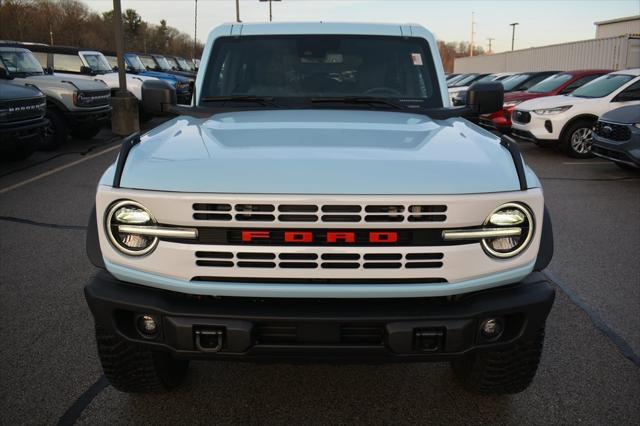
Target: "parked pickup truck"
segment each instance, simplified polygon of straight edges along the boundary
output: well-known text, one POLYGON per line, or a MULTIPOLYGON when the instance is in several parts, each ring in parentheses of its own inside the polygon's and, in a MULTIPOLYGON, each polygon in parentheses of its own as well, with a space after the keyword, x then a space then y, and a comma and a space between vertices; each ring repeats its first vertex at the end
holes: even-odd
POLYGON ((466 106, 451 109, 436 41, 431 33, 417 25, 285 23, 224 25, 212 30, 205 46, 193 107, 175 106, 175 91, 160 82, 145 82, 145 109, 179 116, 144 134, 124 139, 118 159, 100 178, 88 231, 87 250, 92 263, 101 269, 85 287, 86 299, 95 319, 98 352, 107 378, 115 388, 127 392, 161 391, 176 386, 185 375, 189 359, 244 360, 451 361, 456 375, 468 390, 483 393, 511 393, 523 391, 534 377, 542 351, 545 323, 554 299, 554 291, 539 271, 549 263, 554 245, 540 181, 526 165, 513 139, 494 136, 461 117, 500 110, 504 99, 500 82, 471 85, 466 106))
POLYGON ((12 160, 19 160, 24 159, 31 155, 42 142, 48 122, 45 116, 46 106, 46 99, 44 94, 35 88, 8 82, 5 70, 0 67, 0 156, 12 160))
POLYGON ((48 125, 43 143, 39 146, 43 149, 53 149, 65 142, 70 134, 76 137, 87 139, 94 137, 109 120, 111 115, 110 96, 110 89, 103 82, 54 75, 45 72, 30 50, 18 47, 10 43, 0 44, 0 70, 4 69, 5 75, 11 78, 14 83, 36 87, 46 95, 48 125))
MULTIPOLYGON (((191 100, 193 83, 188 78, 181 76, 157 71, 147 70, 137 55, 133 53, 126 53, 124 57, 127 73, 137 75, 152 77, 167 81, 176 88, 177 100, 178 104, 190 104, 191 100)), ((104 52, 105 57, 113 69, 117 71, 117 56, 115 52, 104 52)))

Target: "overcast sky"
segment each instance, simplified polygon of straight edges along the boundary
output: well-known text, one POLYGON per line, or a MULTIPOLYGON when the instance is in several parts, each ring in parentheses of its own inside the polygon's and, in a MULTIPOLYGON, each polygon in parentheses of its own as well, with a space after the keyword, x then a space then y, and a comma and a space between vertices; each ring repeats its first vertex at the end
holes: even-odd
MULTIPOLYGON (((471 13, 475 12, 476 43, 487 49, 489 37, 494 38, 492 50, 497 52, 510 49, 511 41, 511 22, 520 23, 516 30, 516 49, 592 38, 596 35, 593 22, 640 14, 640 0, 516 0, 494 1, 472 0, 298 0, 283 0, 273 3, 274 21, 337 21, 419 23, 435 33, 436 38, 447 41, 469 41, 471 29, 471 13)), ((146 21, 157 24, 162 19, 166 19, 168 24, 192 35, 194 31, 194 0, 122 0, 122 8, 134 8, 146 21)), ((198 0, 198 40, 204 40, 208 32, 218 24, 235 21, 235 0, 198 0)), ((241 19, 246 22, 263 22, 268 20, 268 4, 253 0, 240 0, 241 19)), ((112 0, 83 0, 93 9, 99 12, 112 10, 112 0)))

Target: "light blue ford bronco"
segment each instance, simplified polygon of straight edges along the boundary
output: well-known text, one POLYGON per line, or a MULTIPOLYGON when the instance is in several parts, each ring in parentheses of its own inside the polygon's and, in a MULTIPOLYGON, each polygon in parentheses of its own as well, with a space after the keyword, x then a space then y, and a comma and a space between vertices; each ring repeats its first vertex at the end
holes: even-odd
POLYGON ((99 183, 87 239, 88 256, 100 270, 85 287, 86 298, 95 319, 98 350, 106 377, 115 388, 127 392, 161 391, 176 387, 184 376, 190 359, 261 361, 359 362, 448 361, 467 390, 482 393, 513 393, 525 390, 535 375, 542 350, 545 325, 555 294, 540 272, 551 260, 554 242, 540 182, 524 162, 516 144, 507 137, 497 137, 464 119, 501 109, 504 97, 499 82, 470 86, 465 106, 451 108, 435 38, 420 25, 310 24, 232 24, 216 27, 209 35, 196 82, 193 107, 176 106, 174 89, 149 81, 144 86, 144 110, 177 116, 147 133, 126 138, 116 162, 104 174, 99 183))

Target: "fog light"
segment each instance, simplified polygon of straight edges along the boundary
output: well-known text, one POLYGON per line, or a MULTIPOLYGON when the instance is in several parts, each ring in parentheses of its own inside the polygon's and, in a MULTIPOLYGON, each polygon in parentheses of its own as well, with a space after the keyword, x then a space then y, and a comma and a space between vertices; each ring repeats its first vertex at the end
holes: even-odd
POLYGON ((154 335, 157 331, 157 322, 152 316, 148 315, 141 315, 138 320, 138 328, 141 333, 148 335, 154 335))
POLYGON ((483 336, 489 339, 495 339, 499 337, 502 333, 504 328, 502 319, 497 318, 490 318, 483 321, 480 328, 483 336))

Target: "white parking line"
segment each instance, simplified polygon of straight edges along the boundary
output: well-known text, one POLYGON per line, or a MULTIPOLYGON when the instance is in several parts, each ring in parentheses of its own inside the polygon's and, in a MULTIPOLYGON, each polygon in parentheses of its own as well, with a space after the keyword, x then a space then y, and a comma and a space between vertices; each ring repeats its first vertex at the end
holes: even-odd
POLYGON ((82 158, 72 162, 48 171, 10 186, 0 189, 0 195, 5 193, 23 186, 71 167, 89 160, 113 151, 119 149, 122 145, 118 144, 114 146, 93 154, 88 155, 82 158))

